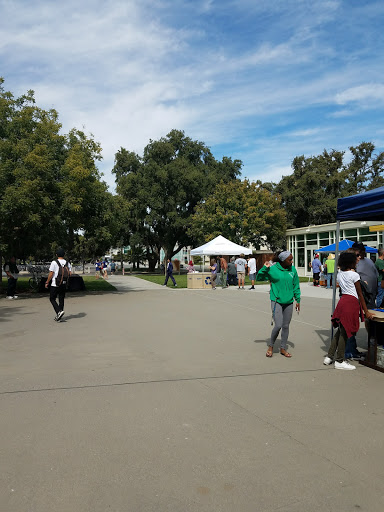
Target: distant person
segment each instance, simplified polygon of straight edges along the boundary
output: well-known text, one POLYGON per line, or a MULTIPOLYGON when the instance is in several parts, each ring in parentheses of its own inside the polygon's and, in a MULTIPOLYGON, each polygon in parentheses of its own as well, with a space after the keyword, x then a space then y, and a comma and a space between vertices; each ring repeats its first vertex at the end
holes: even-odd
POLYGON ((248 259, 248 268, 249 278, 251 281, 251 285, 250 290, 254 290, 255 288, 254 286, 255 282, 257 269, 256 268, 256 260, 254 256, 252 254, 248 259))
POLYGON ((220 276, 221 284, 222 288, 225 288, 230 285, 227 284, 227 272, 228 264, 226 260, 223 256, 219 256, 220 260, 220 271, 221 275, 220 276))
POLYGON ((290 359, 292 356, 287 350, 287 345, 289 333, 289 327, 292 317, 294 300, 296 300, 295 311, 300 312, 300 300, 301 294, 300 289, 299 278, 296 269, 293 265, 293 257, 290 251, 282 251, 276 253, 274 257, 275 265, 271 266, 270 262, 266 262, 257 275, 256 281, 270 281, 270 295, 272 314, 274 325, 266 354, 266 357, 272 358, 274 344, 281 329, 281 335, 280 354, 290 359))
POLYGON ((381 305, 383 300, 384 294, 384 288, 381 287, 381 282, 383 281, 384 277, 384 249, 380 248, 378 251, 378 257, 376 260, 375 265, 377 269, 378 273, 378 287, 376 301, 376 308, 380 308, 381 305))
POLYGON ((244 258, 244 254, 242 253, 235 261, 236 268, 237 272, 238 284, 238 289, 243 288, 241 289, 245 289, 244 284, 245 286, 245 271, 247 266, 247 262, 244 258))
POLYGON ((237 272, 235 262, 235 257, 231 257, 230 262, 228 263, 227 274, 227 281, 228 285, 237 285, 237 272))
POLYGON ((316 254, 313 260, 310 264, 311 267, 313 272, 313 286, 318 287, 320 286, 320 280, 321 264, 318 253, 316 254))
POLYGON ((326 288, 329 289, 331 288, 333 282, 333 278, 335 267, 335 255, 330 253, 327 259, 324 264, 324 268, 326 272, 325 276, 327 283, 326 288))
POLYGON ((97 259, 95 265, 95 275, 96 279, 99 279, 100 275, 102 276, 103 275, 102 264, 99 259, 97 259))
POLYGON ((211 282, 212 290, 214 290, 216 289, 217 271, 217 262, 213 257, 210 261, 211 278, 211 282))
POLYGON ((116 271, 116 264, 113 259, 110 264, 111 275, 114 275, 116 271))
POLYGON ((367 319, 373 318, 373 315, 369 313, 364 299, 360 282, 361 278, 356 271, 356 268, 359 257, 352 251, 347 250, 341 253, 337 263, 340 269, 337 278, 342 294, 332 317, 333 326, 338 328, 331 342, 328 353, 323 362, 324 365, 329 365, 334 362, 335 369, 346 370, 354 370, 357 368, 348 362, 346 356, 346 348, 351 339, 354 338, 360 327, 360 319, 364 321, 364 314, 367 319))
POLYGON ((49 274, 45 286, 47 289, 51 282, 50 295, 50 301, 56 313, 55 321, 60 322, 64 314, 64 302, 69 278, 70 278, 72 269, 70 263, 64 258, 65 254, 64 249, 60 248, 56 252, 57 258, 51 262, 49 269, 49 274), (57 304, 57 297, 59 297, 59 301, 57 304))
POLYGON ((108 274, 107 270, 108 268, 108 260, 106 259, 104 259, 102 263, 102 275, 104 279, 108 280, 108 274))
POLYGON ((5 262, 3 269, 7 276, 8 281, 7 290, 7 299, 11 300, 19 298, 16 294, 15 295, 16 291, 17 283, 19 271, 16 264, 16 260, 15 256, 11 256, 7 262, 5 262))
POLYGON ((219 286, 222 284, 221 281, 221 258, 222 257, 218 256, 216 258, 216 285, 219 286))
POLYGON ((188 264, 188 273, 192 273, 196 271, 195 270, 193 260, 190 260, 188 264))
POLYGON ((169 278, 172 280, 174 286, 177 287, 177 284, 174 278, 173 273, 173 264, 171 260, 172 259, 167 259, 166 276, 163 286, 166 286, 169 278))

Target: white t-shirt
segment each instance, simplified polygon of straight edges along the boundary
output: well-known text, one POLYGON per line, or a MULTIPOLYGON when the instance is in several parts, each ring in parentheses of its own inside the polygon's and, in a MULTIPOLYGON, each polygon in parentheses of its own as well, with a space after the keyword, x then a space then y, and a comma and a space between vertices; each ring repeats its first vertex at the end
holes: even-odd
MULTIPOLYGON (((53 278, 52 279, 51 286, 57 287, 56 286, 56 279, 58 275, 59 268, 57 263, 55 260, 51 262, 49 269, 50 272, 54 272, 53 278)), ((64 266, 66 264, 66 260, 64 259, 58 259, 59 263, 60 261, 61 266, 64 266)), ((68 263, 68 268, 70 272, 72 269, 70 263, 68 263)))
POLYGON ((343 295, 352 295, 358 299, 358 295, 355 287, 355 283, 361 279, 358 273, 352 270, 347 271, 339 271, 337 275, 337 281, 341 289, 343 295))
POLYGON ((237 272, 245 272, 245 268, 247 264, 246 260, 242 258, 238 258, 235 260, 235 264, 236 266, 237 272))
POLYGON ((4 268, 5 272, 9 272, 12 276, 13 278, 17 280, 18 278, 18 274, 15 272, 12 273, 10 270, 10 266, 6 264, 4 268))
POLYGON ((251 258, 248 261, 248 265, 250 275, 251 274, 256 274, 256 260, 255 258, 251 258))

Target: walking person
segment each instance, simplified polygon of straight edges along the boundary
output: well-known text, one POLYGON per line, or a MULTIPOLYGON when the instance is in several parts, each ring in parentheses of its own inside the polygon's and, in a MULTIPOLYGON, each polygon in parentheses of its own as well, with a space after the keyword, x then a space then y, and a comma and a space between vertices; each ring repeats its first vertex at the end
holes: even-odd
POLYGON ((248 259, 248 268, 249 278, 251 281, 251 288, 248 289, 253 290, 255 289, 254 285, 256 277, 257 270, 256 265, 256 260, 254 256, 252 254, 248 259))
POLYGON ((281 335, 280 354, 288 358, 293 357, 287 350, 287 345, 289 333, 289 327, 292 317, 294 300, 296 300, 295 310, 299 313, 300 309, 300 300, 301 294, 300 289, 299 278, 296 269, 293 265, 293 257, 290 251, 282 251, 275 254, 273 260, 276 264, 272 265, 267 261, 257 274, 256 281, 270 281, 270 295, 272 314, 274 325, 266 354, 266 357, 272 358, 274 344, 281 329, 281 335))
POLYGON ((104 259, 102 263, 102 277, 106 280, 108 280, 108 274, 107 270, 108 266, 108 260, 106 259, 104 259))
POLYGON ((219 286, 223 284, 221 280, 221 256, 217 256, 216 261, 216 285, 219 286))
POLYGON ((171 260, 172 259, 167 259, 166 277, 163 286, 166 286, 169 278, 172 280, 174 286, 177 287, 177 284, 173 276, 173 264, 171 260))
POLYGON ((102 264, 99 259, 97 259, 95 265, 95 275, 96 279, 99 279, 100 275, 102 276, 102 264))
POLYGON ((4 272, 6 273, 8 281, 7 292, 7 299, 11 300, 16 299, 19 297, 15 294, 16 290, 17 282, 19 271, 16 264, 16 260, 15 256, 11 256, 8 261, 4 263, 4 272))
POLYGON ((235 261, 236 268, 237 272, 238 284, 238 289, 243 288, 241 289, 245 289, 244 284, 245 286, 245 273, 247 265, 247 261, 244 258, 244 254, 242 253, 235 261))
POLYGON ((213 257, 210 261, 211 278, 211 282, 212 290, 215 290, 216 288, 217 270, 217 262, 213 257))
POLYGON ((360 319, 364 322, 364 314, 367 319, 371 319, 375 316, 369 313, 364 299, 360 282, 360 276, 357 272, 356 269, 359 258, 353 251, 346 251, 341 253, 338 262, 339 271, 337 277, 337 281, 341 290, 342 295, 334 312, 332 318, 333 326, 338 328, 331 342, 328 353, 323 362, 324 365, 329 365, 334 362, 335 369, 348 370, 356 370, 355 366, 351 364, 346 360, 345 353, 347 344, 354 345, 350 342, 360 328, 360 319))
POLYGON ((111 275, 114 275, 116 271, 116 264, 113 259, 110 264, 111 275))
POLYGON ((320 280, 321 264, 318 253, 316 254, 313 260, 310 264, 311 267, 313 272, 313 286, 318 287, 320 286, 320 280))
POLYGON ((57 258, 51 262, 49 269, 49 274, 45 286, 47 289, 51 282, 50 295, 50 301, 56 313, 55 321, 60 322, 64 314, 64 302, 69 278, 70 278, 72 270, 70 263, 64 258, 65 253, 64 249, 60 248, 56 252, 57 258), (59 302, 57 304, 57 297, 59 298, 59 302))

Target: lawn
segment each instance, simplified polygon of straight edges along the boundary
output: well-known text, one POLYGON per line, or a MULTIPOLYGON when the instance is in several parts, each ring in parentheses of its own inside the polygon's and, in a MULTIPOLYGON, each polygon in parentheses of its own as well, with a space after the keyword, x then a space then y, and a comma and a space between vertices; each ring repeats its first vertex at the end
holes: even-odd
MULTIPOLYGON (((160 285, 163 284, 165 279, 164 275, 133 274, 137 277, 160 285)), ((177 284, 177 288, 187 288, 187 274, 180 274, 182 275, 173 274, 177 284)), ((250 286, 251 284, 248 276, 246 276, 245 281, 245 286, 250 286)), ((269 281, 256 281, 255 285, 267 284, 269 281)), ((308 277, 299 277, 300 282, 308 282, 308 277)), ((172 281, 169 278, 167 286, 171 288, 174 288, 172 281)))
MULTIPOLYGON (((97 279, 93 276, 88 275, 84 275, 83 278, 86 288, 84 293, 89 292, 107 292, 116 291, 116 289, 113 285, 101 278, 97 279)), ((23 276, 18 278, 16 294, 34 294, 35 292, 30 288, 29 281, 30 277, 23 276)), ((2 282, 2 293, 5 294, 7 289, 7 279, 3 277, 2 282)))

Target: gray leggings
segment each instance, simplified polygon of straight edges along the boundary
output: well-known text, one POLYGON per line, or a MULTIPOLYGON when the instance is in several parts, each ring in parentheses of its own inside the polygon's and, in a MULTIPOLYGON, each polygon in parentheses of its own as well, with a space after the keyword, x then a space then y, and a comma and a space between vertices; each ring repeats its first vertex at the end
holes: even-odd
POLYGON ((280 304, 274 301, 271 301, 271 307, 273 315, 274 325, 271 335, 271 339, 269 343, 269 346, 273 347, 274 344, 281 329, 281 349, 287 349, 287 344, 289 332, 289 325, 292 317, 293 309, 293 304, 280 304))

